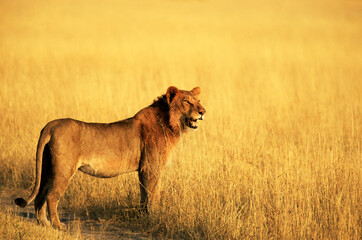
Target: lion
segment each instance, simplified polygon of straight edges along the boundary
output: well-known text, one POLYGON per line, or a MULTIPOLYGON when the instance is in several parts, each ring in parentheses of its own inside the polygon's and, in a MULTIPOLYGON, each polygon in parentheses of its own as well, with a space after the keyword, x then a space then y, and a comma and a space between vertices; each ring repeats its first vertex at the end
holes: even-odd
POLYGON ((72 119, 58 119, 50 122, 42 129, 37 147, 36 160, 36 176, 34 190, 27 199, 20 198, 14 199, 17 205, 24 208, 34 200, 35 211, 38 222, 43 225, 63 229, 57 213, 58 202, 63 195, 71 179, 77 170, 96 177, 105 178, 114 177, 121 174, 134 171, 138 172, 140 186, 141 204, 141 209, 147 213, 159 203, 159 183, 161 171, 172 148, 187 129, 198 129, 198 120, 203 120, 206 110, 199 102, 200 88, 196 87, 189 91, 179 89, 171 85, 165 94, 159 97, 149 106, 141 110, 131 118, 111 123, 88 123, 72 119), (49 221, 47 217, 46 209, 48 209, 49 221))

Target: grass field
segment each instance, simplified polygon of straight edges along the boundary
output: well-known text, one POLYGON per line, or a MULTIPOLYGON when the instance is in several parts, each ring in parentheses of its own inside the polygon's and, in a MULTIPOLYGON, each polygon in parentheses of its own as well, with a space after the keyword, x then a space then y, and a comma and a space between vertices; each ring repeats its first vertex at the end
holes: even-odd
MULTIPOLYGON (((116 222, 121 227, 159 237, 190 239, 360 239, 362 222, 361 188, 362 184, 362 77, 362 2, 356 0, 288 1, 247 0, 243 1, 86 1, 28 1, 0 0, 0 188, 22 189, 25 197, 33 187, 36 146, 40 131, 47 122, 57 118, 70 117, 85 121, 110 122, 132 116, 139 110, 148 105, 171 85, 190 90, 197 85, 201 87, 201 102, 207 111, 205 120, 201 123, 198 131, 187 133, 175 149, 170 166, 164 171, 161 192, 161 206, 158 213, 148 216, 137 216, 134 206, 140 201, 137 174, 133 173, 110 179, 96 179, 77 172, 59 206, 80 218, 116 222)), ((0 226, 9 221, 15 222, 20 220, 8 213, 0 218, 0 226)), ((9 236, 0 232, 0 239, 9 236)))
POLYGON ((30 240, 34 239, 43 240, 50 240, 48 239, 57 240, 66 240, 81 239, 77 237, 79 236, 73 235, 73 236, 63 232, 52 229, 40 227, 38 224, 32 223, 29 222, 9 211, 0 211, 0 235, 1 239, 19 239, 30 240))

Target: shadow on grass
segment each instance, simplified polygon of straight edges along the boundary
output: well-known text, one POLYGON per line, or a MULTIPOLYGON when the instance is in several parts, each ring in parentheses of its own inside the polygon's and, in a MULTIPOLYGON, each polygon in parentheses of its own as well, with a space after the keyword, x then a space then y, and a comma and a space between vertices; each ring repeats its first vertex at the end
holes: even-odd
POLYGON ((82 206, 76 210, 76 214, 83 219, 90 220, 104 221, 102 220, 110 221, 115 221, 123 225, 127 225, 138 226, 141 219, 146 220, 148 216, 141 208, 139 204, 134 204, 134 202, 130 202, 129 199, 120 198, 116 200, 110 200, 99 202, 93 201, 89 201, 83 206, 82 206))
MULTIPOLYGON (((88 211, 90 218, 82 214, 78 215, 79 213, 75 214, 70 211, 59 209, 58 213, 60 220, 65 226, 67 231, 83 237, 87 239, 148 239, 151 237, 136 224, 129 224, 133 222, 137 222, 138 216, 142 217, 136 209, 129 209, 126 207, 116 210, 116 206, 110 209, 115 211, 113 216, 109 219, 98 217, 100 215, 96 212, 103 208, 95 204, 90 207, 91 211, 88 211), (122 210, 126 213, 120 218, 114 217, 122 210)), ((16 216, 21 217, 31 222, 37 222, 35 213, 34 212, 34 204, 32 203, 25 208, 21 208, 15 205, 14 200, 20 191, 7 188, 0 188, 0 211, 9 211, 16 216)), ((80 212, 86 213, 86 208, 82 208, 80 212)))

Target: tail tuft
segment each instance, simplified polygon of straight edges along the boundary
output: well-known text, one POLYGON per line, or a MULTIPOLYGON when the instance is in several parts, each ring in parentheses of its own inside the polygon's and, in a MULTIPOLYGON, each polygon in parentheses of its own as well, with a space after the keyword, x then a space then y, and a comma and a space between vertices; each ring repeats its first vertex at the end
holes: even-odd
POLYGON ((15 200, 15 204, 23 208, 27 206, 28 204, 26 200, 22 198, 16 198, 15 200))

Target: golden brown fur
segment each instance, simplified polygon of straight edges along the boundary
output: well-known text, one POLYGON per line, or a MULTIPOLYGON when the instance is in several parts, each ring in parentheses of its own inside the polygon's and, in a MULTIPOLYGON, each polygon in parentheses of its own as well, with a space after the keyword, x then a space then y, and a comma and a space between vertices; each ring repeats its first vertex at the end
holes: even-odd
POLYGON ((168 154, 183 132, 188 128, 197 128, 197 120, 202 119, 206 111, 199 102, 198 98, 201 88, 197 87, 190 91, 179 90, 175 87, 169 87, 165 95, 161 96, 150 105, 137 113, 134 117, 117 122, 107 124, 103 123, 87 123, 71 119, 59 119, 48 123, 41 132, 37 148, 36 163, 36 178, 34 190, 27 200, 18 197, 14 202, 19 206, 24 207, 34 200, 35 210, 38 222, 45 225, 52 225, 57 228, 62 228, 57 212, 57 204, 64 193, 74 173, 78 170, 94 176, 107 178, 131 171, 138 171, 139 175, 141 198, 141 205, 146 211, 159 202, 159 181, 161 171, 167 160, 168 154), (46 214, 47 204, 49 213, 50 223, 48 220, 46 214))

